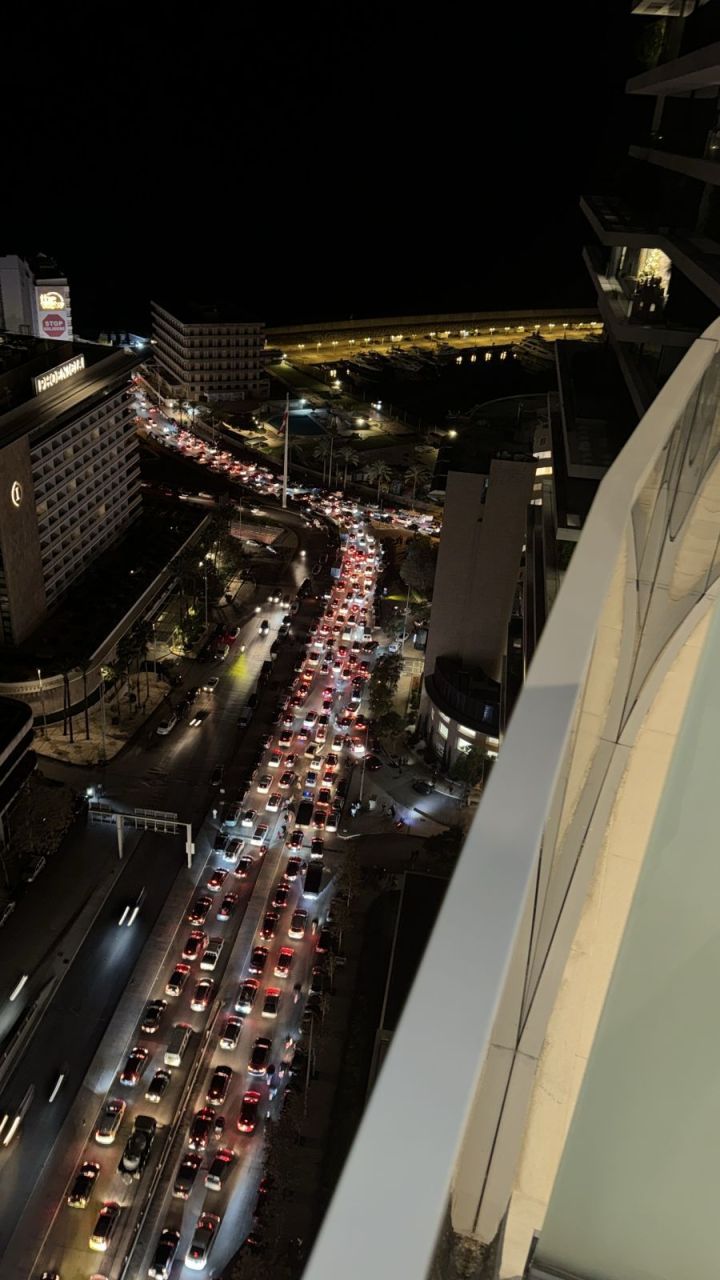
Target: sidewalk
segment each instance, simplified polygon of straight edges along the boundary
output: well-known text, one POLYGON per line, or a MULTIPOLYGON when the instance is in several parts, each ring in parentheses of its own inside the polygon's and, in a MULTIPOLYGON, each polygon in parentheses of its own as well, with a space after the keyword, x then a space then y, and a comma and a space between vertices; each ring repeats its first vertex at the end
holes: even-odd
POLYGON ((167 681, 150 672, 141 671, 139 679, 140 701, 134 702, 128 701, 128 692, 137 697, 137 682, 133 679, 124 683, 116 699, 114 691, 107 691, 104 698, 104 713, 99 701, 88 710, 90 735, 87 739, 84 711, 73 715, 73 743, 63 732, 62 722, 41 728, 36 732, 34 746, 39 756, 78 765, 89 765, 112 759, 143 726, 157 708, 172 691, 167 681))

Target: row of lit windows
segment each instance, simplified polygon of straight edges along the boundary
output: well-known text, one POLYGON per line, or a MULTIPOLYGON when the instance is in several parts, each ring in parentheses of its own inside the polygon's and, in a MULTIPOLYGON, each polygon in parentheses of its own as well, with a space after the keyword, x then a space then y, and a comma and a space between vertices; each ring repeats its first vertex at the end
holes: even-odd
POLYGON ((135 450, 117 446, 113 449, 101 452, 95 461, 91 458, 88 464, 79 469, 75 467, 59 476, 56 482, 38 485, 35 490, 38 510, 52 508, 67 500, 70 494, 78 493, 85 494, 92 486, 103 483, 108 472, 115 477, 121 476, 132 461, 132 455, 135 450))
POLYGON ((138 491, 140 486, 139 470, 135 470, 128 477, 128 482, 120 488, 111 479, 90 497, 86 497, 81 504, 74 504, 74 509, 64 508, 56 515, 52 513, 38 521, 43 559, 52 559, 61 554, 69 539, 76 539, 77 529, 81 531, 87 524, 92 522, 91 507, 94 512, 100 504, 106 505, 109 519, 129 495, 138 491))
POLYGON ((142 503, 139 492, 131 502, 125 501, 117 514, 119 518, 109 524, 107 519, 97 522, 97 536, 85 539, 78 552, 66 554, 61 565, 54 565, 46 571, 46 567, 44 562, 46 596, 49 601, 58 597, 87 567, 105 545, 115 540, 123 527, 128 523, 132 513, 142 503))
POLYGON ((52 458, 67 445, 74 443, 79 435, 87 433, 90 428, 97 426, 93 438, 100 439, 99 426, 106 422, 108 418, 118 414, 124 417, 131 411, 127 402, 125 389, 106 399, 102 405, 79 418, 69 426, 46 439, 31 448, 31 456, 34 462, 52 458))

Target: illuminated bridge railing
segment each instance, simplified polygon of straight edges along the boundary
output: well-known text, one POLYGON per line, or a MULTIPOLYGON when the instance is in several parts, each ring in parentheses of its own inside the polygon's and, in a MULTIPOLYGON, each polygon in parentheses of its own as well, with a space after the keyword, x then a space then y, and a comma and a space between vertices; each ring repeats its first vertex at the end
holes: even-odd
MULTIPOLYGON (((423 1280, 433 1263, 438 1237, 452 1202, 454 1227, 487 1241, 503 1220, 522 1143, 525 1108, 535 1074, 516 1063, 536 1063, 562 974, 557 958, 558 924, 582 862, 583 840, 576 817, 595 808, 608 779, 608 761, 639 708, 664 653, 717 587, 720 538, 720 473, 720 320, 691 346, 603 481, 536 652, 498 760, 462 852, 414 984, 306 1270, 304 1280, 423 1280), (459 1185, 458 1170, 470 1160, 477 1182, 475 1203, 459 1185), (517 1121, 507 1111, 513 1066, 512 1085, 517 1121)), ((572 920, 565 930, 566 954, 573 938, 572 920)))

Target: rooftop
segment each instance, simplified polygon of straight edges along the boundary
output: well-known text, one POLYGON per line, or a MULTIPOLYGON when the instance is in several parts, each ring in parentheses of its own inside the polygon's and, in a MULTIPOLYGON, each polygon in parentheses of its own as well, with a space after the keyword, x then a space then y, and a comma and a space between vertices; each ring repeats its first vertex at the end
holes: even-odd
POLYGON ((222 325, 257 325, 265 323, 255 315, 247 313, 239 303, 234 301, 206 302, 172 299, 164 299, 152 301, 153 308, 159 308, 170 314, 181 324, 194 326, 201 325, 215 326, 222 325))
POLYGON ((5 445, 31 432, 35 440, 44 428, 47 434, 57 430, 64 420, 72 420, 81 405, 85 412, 89 399, 106 395, 114 383, 127 377, 131 370, 141 362, 141 354, 83 342, 51 340, 0 332, 0 444, 5 445), (76 357, 83 357, 84 367, 67 379, 39 393, 35 389, 34 378, 66 363, 76 357))

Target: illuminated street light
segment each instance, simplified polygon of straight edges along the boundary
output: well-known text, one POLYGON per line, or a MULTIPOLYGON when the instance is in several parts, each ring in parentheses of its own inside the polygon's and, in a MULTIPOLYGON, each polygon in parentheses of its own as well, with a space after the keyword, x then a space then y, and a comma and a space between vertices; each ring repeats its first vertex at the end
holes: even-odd
POLYGON ((10 1002, 13 1002, 17 997, 29 979, 29 974, 24 974, 17 983, 9 998, 10 1002))

